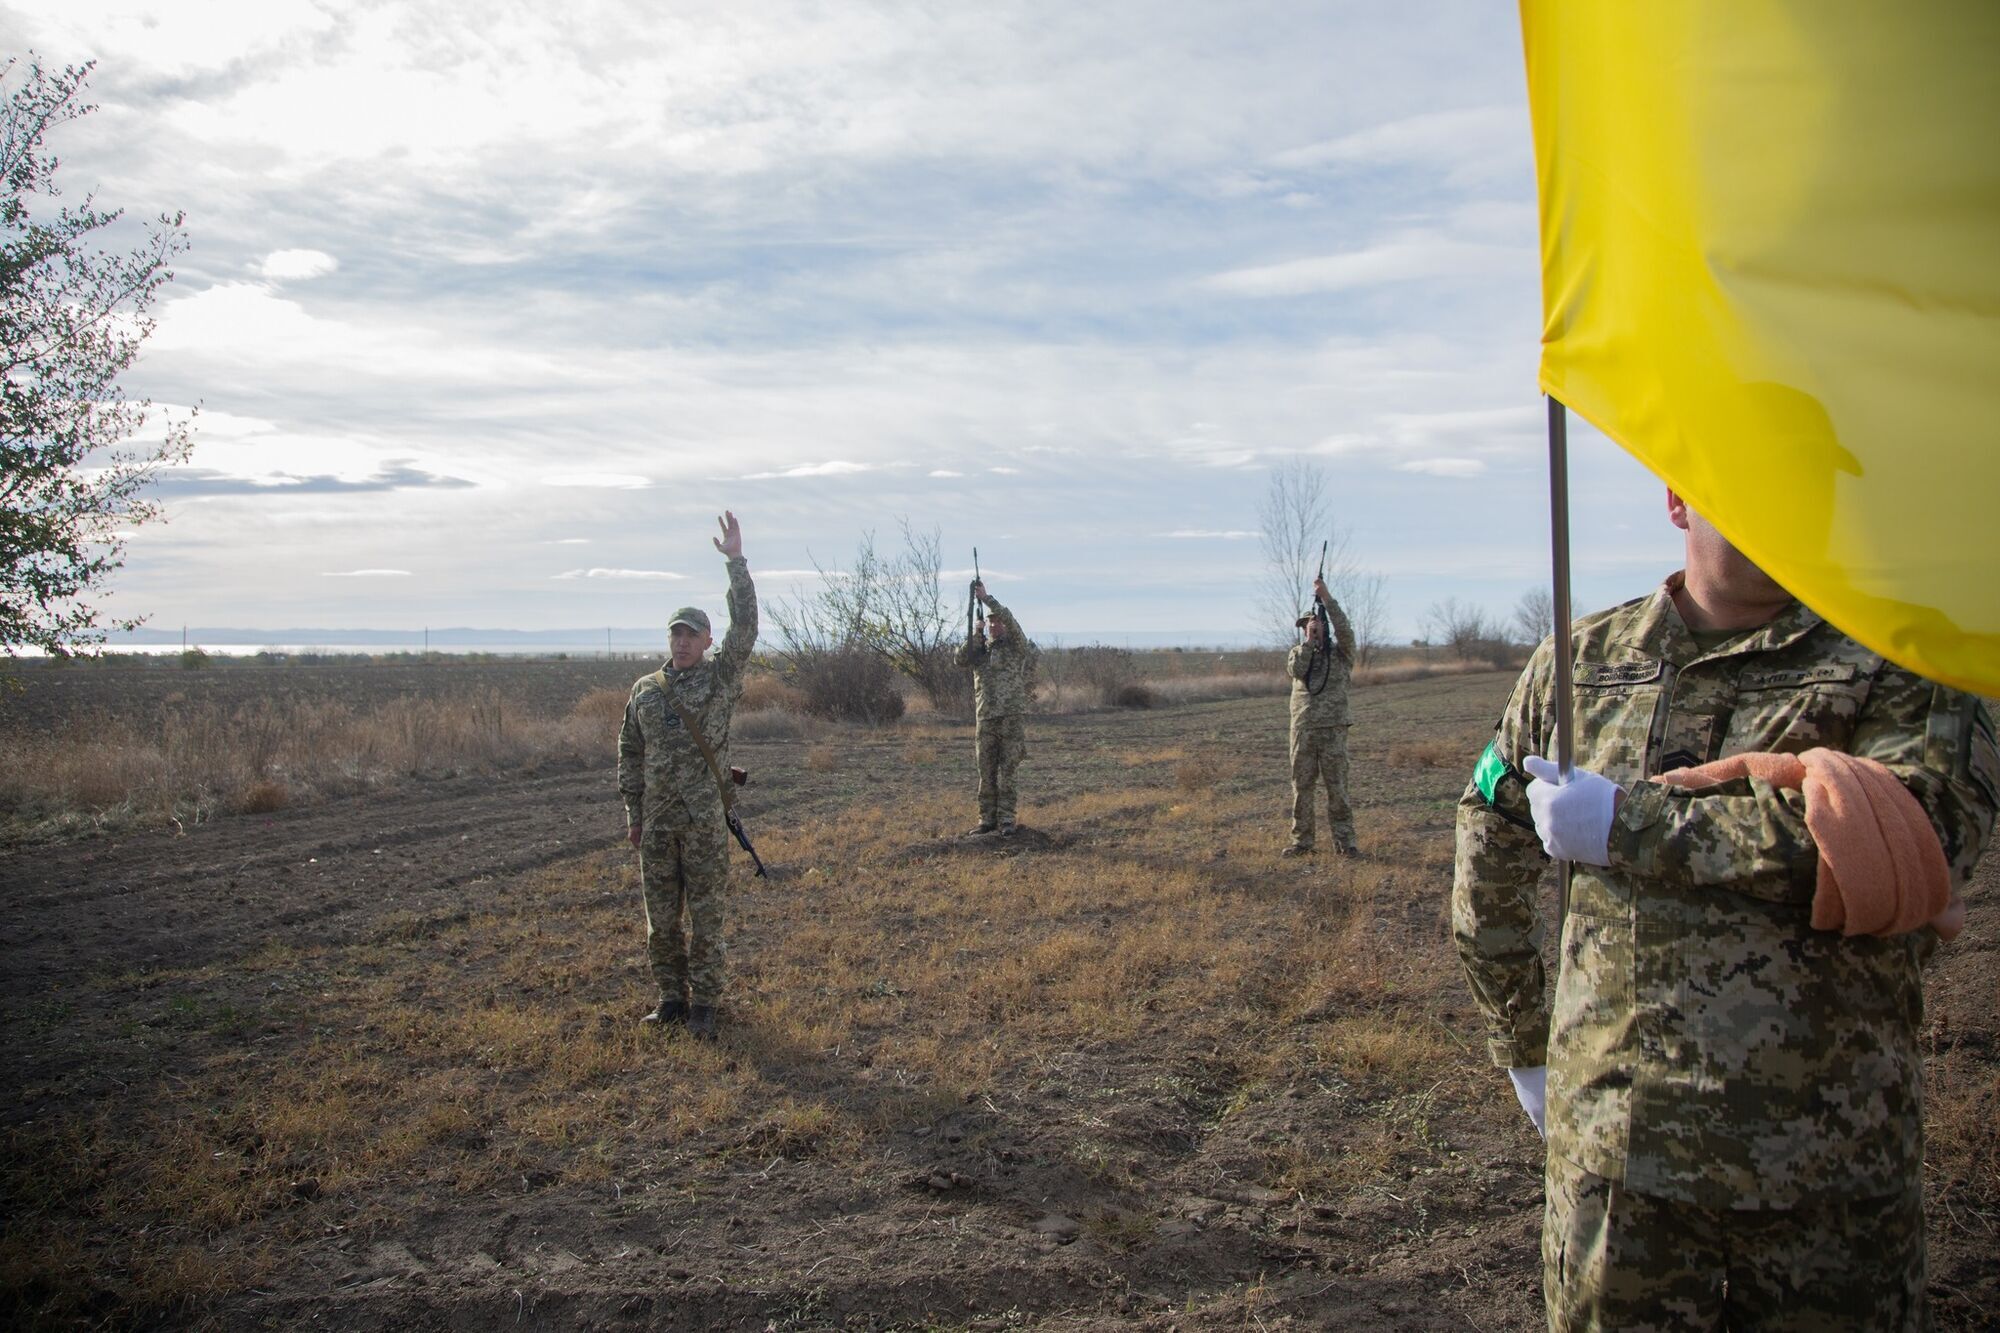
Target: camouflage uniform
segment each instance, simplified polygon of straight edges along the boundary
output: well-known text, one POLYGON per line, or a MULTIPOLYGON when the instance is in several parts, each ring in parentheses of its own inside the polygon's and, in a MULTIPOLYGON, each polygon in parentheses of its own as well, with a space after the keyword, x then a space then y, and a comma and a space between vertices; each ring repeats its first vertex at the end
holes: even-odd
POLYGON ((1330 834, 1337 848, 1352 850, 1355 836, 1352 812, 1347 797, 1347 732, 1350 724, 1349 689, 1357 645, 1349 620, 1337 601, 1329 598, 1326 604, 1335 637, 1331 651, 1316 651, 1306 642, 1292 647, 1286 665, 1292 681, 1290 700, 1290 752, 1292 779, 1292 846, 1310 850, 1315 842, 1315 814, 1313 804, 1317 786, 1324 785, 1328 805, 1330 834))
POLYGON ((1937 828, 1956 886, 1970 876, 2000 803, 2000 763, 1991 716, 1975 698, 1919 678, 1852 640, 1795 601, 1765 626, 1702 645, 1673 607, 1678 573, 1655 593, 1575 624, 1576 763, 1626 788, 1609 834, 1607 868, 1573 865, 1554 1004, 1546 1000, 1535 889, 1545 861, 1531 823, 1520 766, 1526 754, 1552 755, 1552 643, 1544 642, 1524 672, 1460 806, 1452 915, 1454 938, 1488 1027, 1493 1063, 1514 1068, 1547 1065, 1549 1182, 1544 1275, 1552 1326, 1676 1326, 1721 1320, 1724 1278, 1731 1312, 1763 1283, 1777 1282, 1795 1307, 1843 1319, 1880 1326, 1874 1306, 1845 1304, 1838 1283, 1807 1289, 1796 1254, 1840 1241, 1848 1217, 1860 1252, 1831 1260, 1918 1273, 1909 1320, 1922 1321, 1921 1127, 1920 968, 1937 943, 1930 928, 1891 938, 1842 936, 1809 928, 1818 857, 1803 820, 1803 796, 1748 777, 1696 793, 1640 780, 1656 773, 1748 751, 1796 752, 1823 746, 1874 759, 1898 774, 1937 828), (1661 1272, 1664 1255, 1693 1265, 1706 1219, 1725 1219, 1729 1268, 1661 1272), (1609 1189, 1631 1200, 1609 1224, 1626 1234, 1591 1238, 1587 1215, 1609 1189), (1662 1289, 1607 1316, 1600 1305, 1616 1286, 1629 1298, 1649 1272, 1662 1289), (1663 1294, 1669 1284, 1708 1302, 1697 1320, 1663 1294))
POLYGON ((757 603, 745 560, 739 557, 728 560, 730 625, 713 657, 680 671, 670 665, 634 683, 619 737, 618 780, 628 823, 642 826, 640 849, 649 960, 663 1000, 715 1005, 724 981, 723 915, 730 839, 717 780, 666 696, 667 691, 693 719, 727 771, 730 718, 743 686, 742 675, 757 635, 757 603))
POLYGON ((980 816, 982 826, 1011 826, 1015 821, 1017 796, 1015 770, 1027 754, 1024 718, 1028 705, 1030 664, 1033 650, 1012 613, 994 599, 985 603, 989 619, 1006 627, 1003 636, 991 643, 969 638, 955 654, 956 665, 974 670, 974 681, 980 816))

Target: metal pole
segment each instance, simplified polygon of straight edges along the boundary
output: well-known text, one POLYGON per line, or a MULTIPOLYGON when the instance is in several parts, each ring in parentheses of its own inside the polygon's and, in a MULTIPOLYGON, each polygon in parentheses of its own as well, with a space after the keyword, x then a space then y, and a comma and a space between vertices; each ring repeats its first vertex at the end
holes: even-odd
MULTIPOLYGON (((1566 414, 1563 404, 1551 395, 1547 398, 1550 489, 1550 524, 1552 548, 1554 683, 1554 710, 1557 728, 1557 758, 1561 780, 1567 783, 1573 770, 1575 749, 1574 732, 1573 651, 1570 626, 1572 618, 1568 522, 1566 414)), ((1556 865, 1559 885, 1558 937, 1568 910, 1570 864, 1560 861, 1556 865)))

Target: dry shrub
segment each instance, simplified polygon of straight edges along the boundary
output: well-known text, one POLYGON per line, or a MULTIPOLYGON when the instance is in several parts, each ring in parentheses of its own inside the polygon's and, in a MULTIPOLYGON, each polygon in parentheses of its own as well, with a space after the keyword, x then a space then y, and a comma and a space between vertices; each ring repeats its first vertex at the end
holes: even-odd
POLYGON ((796 652, 788 660, 787 681, 802 697, 804 711, 817 717, 876 725, 901 718, 906 706, 894 669, 882 656, 866 648, 858 645, 796 652))
POLYGON ((731 735, 733 739, 752 740, 791 740, 802 739, 817 733, 821 728, 817 721, 801 714, 774 708, 766 708, 748 712, 739 712, 731 722, 731 735))
POLYGON ((1148 681, 1149 687, 1163 704, 1183 704, 1234 699, 1279 696, 1289 693, 1291 680, 1281 670, 1268 672, 1238 672, 1177 675, 1169 679, 1148 681))
POLYGON ((569 719, 575 725, 593 728, 608 735, 621 726, 630 695, 629 691, 608 687, 601 687, 589 691, 580 697, 570 710, 569 719))
POLYGON ((1137 682, 1131 682, 1119 686, 1107 695, 1106 702, 1115 707, 1143 709, 1155 708, 1159 700, 1151 687, 1137 682))
POLYGON ((815 772, 828 772, 838 767, 839 757, 836 748, 829 745, 815 743, 808 749, 805 762, 808 769, 815 772))
POLYGON ((806 700, 799 690, 792 688, 776 675, 768 672, 759 672, 747 677, 737 707, 743 713, 774 711, 780 710, 793 713, 806 712, 806 700))
POLYGON ((282 809, 290 804, 290 792, 283 782, 264 780, 255 783, 245 789, 238 801, 238 808, 244 813, 268 813, 282 809))
POLYGON ((1398 683, 1441 676, 1463 675, 1496 669, 1484 661, 1441 661, 1437 662, 1406 662, 1362 668, 1355 672, 1352 679, 1356 685, 1377 685, 1398 683))

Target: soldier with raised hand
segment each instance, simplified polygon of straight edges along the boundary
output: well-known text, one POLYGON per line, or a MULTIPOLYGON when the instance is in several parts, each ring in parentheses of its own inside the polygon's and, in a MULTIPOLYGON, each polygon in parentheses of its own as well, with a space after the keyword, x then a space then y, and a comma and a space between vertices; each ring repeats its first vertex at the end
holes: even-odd
POLYGON ((974 681, 980 822, 970 833, 1009 836, 1016 832, 1016 768, 1026 755, 1025 730, 1032 648, 1012 613, 987 593, 983 581, 974 581, 971 591, 986 613, 955 655, 956 665, 973 670, 974 681))
POLYGON ((1290 753, 1292 776, 1292 841, 1280 854, 1291 858, 1312 854, 1316 840, 1314 799, 1324 787, 1332 846, 1337 855, 1352 856, 1356 847, 1353 817, 1347 794, 1348 757, 1345 739, 1350 725, 1349 692, 1357 645, 1348 617, 1322 580, 1315 577, 1314 596, 1332 626, 1333 642, 1326 642, 1326 625, 1315 612, 1299 619, 1307 638, 1288 653, 1287 668, 1292 681, 1290 700, 1290 753))
POLYGON ((698 1039, 713 1040, 724 977, 724 907, 730 838, 721 784, 726 773, 730 722, 758 630, 757 605, 736 516, 726 511, 713 544, 727 561, 729 626, 717 654, 705 656, 714 639, 706 612, 690 606, 676 612, 669 624, 670 658, 663 668, 636 681, 628 700, 619 739, 617 777, 626 812, 628 840, 639 849, 647 926, 647 953, 660 998, 643 1023, 664 1027, 684 1024, 698 1039))
POLYGON ((1459 804, 1452 916, 1454 938, 1488 1029, 1488 1050, 1547 1143, 1543 1262, 1550 1328, 1712 1328, 1919 1329, 1927 1326, 1922 1188, 1921 965, 1963 920, 1962 888, 1991 833, 2000 787, 1993 719, 1979 699, 1918 677, 1852 639, 1801 604, 1670 490, 1668 517, 1685 532, 1686 566, 1652 594, 1575 623, 1575 771, 1562 783, 1555 763, 1551 640, 1531 658, 1459 804), (1571 866, 1553 1001, 1546 994, 1536 889, 1547 855, 1571 866), (1841 793, 1866 788, 1873 804, 1857 810, 1841 793))

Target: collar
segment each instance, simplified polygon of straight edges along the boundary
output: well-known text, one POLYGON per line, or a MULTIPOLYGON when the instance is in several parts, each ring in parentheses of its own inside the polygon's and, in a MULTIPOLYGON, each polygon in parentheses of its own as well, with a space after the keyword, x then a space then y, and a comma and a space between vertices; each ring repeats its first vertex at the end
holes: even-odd
POLYGON ((1642 611, 1642 641, 1647 652, 1683 667, 1703 659, 1773 651, 1796 643, 1824 622, 1822 617, 1794 598, 1762 627, 1712 654, 1701 651, 1675 603, 1673 595, 1685 585, 1685 570, 1669 573, 1642 611))

